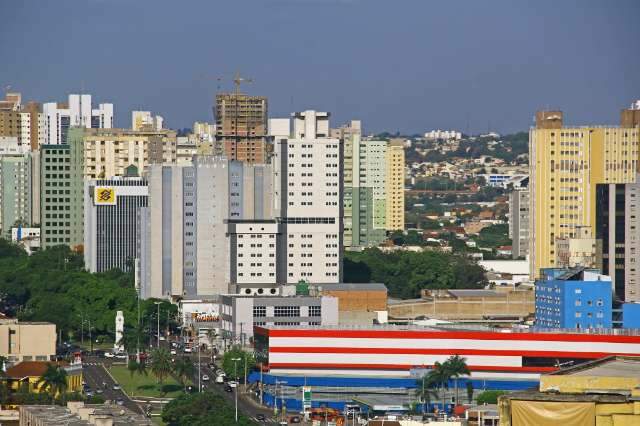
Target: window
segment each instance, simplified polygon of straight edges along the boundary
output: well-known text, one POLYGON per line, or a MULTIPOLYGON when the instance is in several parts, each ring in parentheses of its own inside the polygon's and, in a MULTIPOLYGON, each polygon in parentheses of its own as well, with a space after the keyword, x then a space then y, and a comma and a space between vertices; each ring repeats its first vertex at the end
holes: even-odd
POLYGON ((321 317, 321 306, 309 306, 309 317, 321 317))
POLYGON ((300 307, 298 306, 277 306, 275 307, 274 308, 274 317, 299 317, 300 315, 300 307))
POLYGON ((253 316, 256 317, 266 317, 266 307, 264 306, 254 306, 253 309, 253 316))

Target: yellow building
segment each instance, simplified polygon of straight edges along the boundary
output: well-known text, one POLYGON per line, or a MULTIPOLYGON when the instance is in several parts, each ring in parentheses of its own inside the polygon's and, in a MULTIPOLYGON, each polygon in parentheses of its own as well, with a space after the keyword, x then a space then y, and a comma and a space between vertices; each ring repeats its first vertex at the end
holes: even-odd
POLYGON ((50 364, 56 364, 63 368, 67 374, 67 392, 81 392, 83 389, 82 382, 83 380, 81 363, 71 364, 60 362, 56 363, 36 361, 26 361, 17 364, 7 369, 3 380, 6 380, 8 389, 12 392, 16 392, 25 387, 31 392, 38 393, 42 391, 41 386, 38 382, 47 369, 50 364))
POLYGON ((5 357, 10 364, 22 361, 48 361, 54 359, 56 354, 56 327, 54 323, 40 322, 20 322, 16 319, 3 317, 0 317, 0 356, 5 357))
POLYGON ((404 171, 405 157, 403 140, 399 139, 392 139, 387 147, 386 156, 386 229, 390 231, 397 230, 404 230, 404 171))
POLYGON ((640 131, 638 127, 564 127, 562 111, 543 111, 536 114, 536 127, 530 130, 530 139, 531 231, 530 245, 531 276, 538 276, 541 267, 556 267, 556 239, 561 238, 575 238, 581 226, 592 230, 596 230, 596 184, 622 184, 635 182, 640 141, 640 131))
POLYGON ((565 426, 625 426, 640 425, 640 357, 629 357, 613 356, 555 372, 541 377, 539 392, 531 391, 512 393, 499 398, 500 426, 551 426, 561 424, 565 426))
POLYGON ((124 176, 126 167, 134 164, 138 169, 139 173, 143 173, 149 164, 161 164, 166 163, 173 164, 177 163, 177 141, 176 132, 171 130, 140 130, 118 129, 84 129, 84 177, 89 178, 108 178, 116 176, 124 176))

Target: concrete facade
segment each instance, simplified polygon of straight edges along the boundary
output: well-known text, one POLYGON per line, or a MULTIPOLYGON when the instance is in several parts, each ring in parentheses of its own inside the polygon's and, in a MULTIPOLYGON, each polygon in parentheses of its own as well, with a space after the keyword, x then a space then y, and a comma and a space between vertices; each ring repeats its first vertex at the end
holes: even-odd
MULTIPOLYGON (((0 232, 2 236, 7 237, 14 225, 19 224, 23 226, 29 226, 35 223, 39 223, 39 218, 34 223, 33 210, 33 196, 39 197, 39 193, 34 191, 32 162, 31 153, 27 151, 23 153, 4 153, 6 150, 0 150, 0 232)), ((24 151, 24 148, 19 148, 15 151, 24 151)), ((14 143, 16 138, 12 138, 14 143)))
POLYGON ((67 103, 60 103, 52 102, 43 104, 42 108, 44 119, 44 144, 50 145, 63 144, 68 143, 67 138, 67 134, 70 127, 97 128, 113 128, 113 104, 108 103, 100 104, 97 109, 92 109, 92 99, 90 94, 69 94, 67 103))
POLYGON ((528 190, 516 190, 509 193, 509 236, 512 240, 512 255, 514 259, 525 257, 529 254, 529 237, 530 219, 529 215, 530 209, 530 199, 528 190))
POLYGON ((9 363, 13 364, 18 362, 27 361, 47 361, 55 359, 56 351, 56 340, 57 336, 55 324, 43 322, 20 322, 15 319, 0 319, 0 356, 6 357, 9 363))

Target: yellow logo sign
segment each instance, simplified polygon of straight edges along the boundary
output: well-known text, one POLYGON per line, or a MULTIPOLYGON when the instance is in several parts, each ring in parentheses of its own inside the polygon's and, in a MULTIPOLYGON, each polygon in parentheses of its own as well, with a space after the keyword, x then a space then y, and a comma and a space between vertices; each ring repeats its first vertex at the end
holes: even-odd
POLYGON ((112 187, 95 187, 95 193, 94 200, 95 204, 108 205, 116 205, 116 200, 115 189, 112 187))

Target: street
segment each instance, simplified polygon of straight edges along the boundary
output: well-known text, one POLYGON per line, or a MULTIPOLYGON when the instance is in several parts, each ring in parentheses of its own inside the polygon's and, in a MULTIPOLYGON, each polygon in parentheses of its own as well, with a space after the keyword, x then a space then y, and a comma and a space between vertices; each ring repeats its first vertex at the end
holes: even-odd
POLYGON ((100 389, 104 393, 100 394, 107 400, 117 401, 119 399, 123 400, 125 406, 136 413, 144 413, 144 411, 121 390, 114 390, 112 385, 116 384, 106 371, 101 359, 93 358, 84 362, 83 363, 83 376, 84 380, 94 394, 98 394, 96 391, 100 389))

